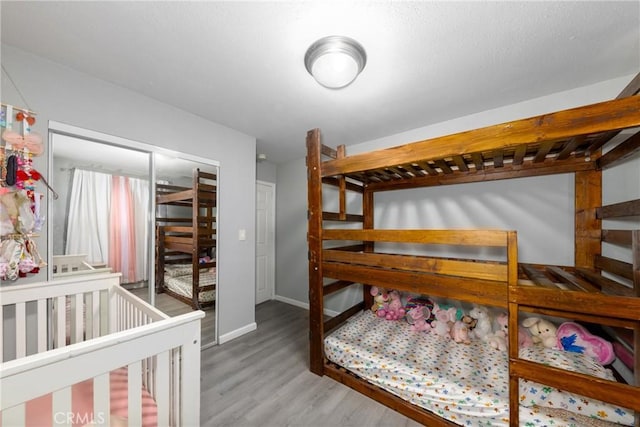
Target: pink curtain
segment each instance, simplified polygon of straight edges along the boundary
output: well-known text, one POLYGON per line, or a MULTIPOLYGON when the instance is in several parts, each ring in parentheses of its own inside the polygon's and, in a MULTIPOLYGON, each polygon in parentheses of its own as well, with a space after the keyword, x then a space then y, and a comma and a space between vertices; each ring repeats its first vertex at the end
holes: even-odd
POLYGON ((112 176, 111 206, 109 224, 109 260, 108 264, 112 267, 113 271, 120 271, 123 275, 122 283, 132 283, 141 280, 141 278, 136 277, 136 251, 134 221, 134 209, 128 177, 118 176, 112 176))

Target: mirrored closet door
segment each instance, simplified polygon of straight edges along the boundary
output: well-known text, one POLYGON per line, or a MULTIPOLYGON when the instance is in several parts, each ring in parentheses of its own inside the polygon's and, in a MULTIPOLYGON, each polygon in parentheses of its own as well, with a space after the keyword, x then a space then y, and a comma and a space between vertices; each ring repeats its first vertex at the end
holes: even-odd
POLYGON ((217 223, 218 163, 140 143, 76 128, 71 133, 67 125, 52 123, 50 131, 51 152, 50 171, 51 184, 59 196, 50 203, 49 275, 51 279, 113 271, 122 273, 122 284, 169 315, 177 315, 196 309, 204 310, 206 315, 202 325, 202 345, 211 345, 217 341, 216 315, 217 275, 217 223))

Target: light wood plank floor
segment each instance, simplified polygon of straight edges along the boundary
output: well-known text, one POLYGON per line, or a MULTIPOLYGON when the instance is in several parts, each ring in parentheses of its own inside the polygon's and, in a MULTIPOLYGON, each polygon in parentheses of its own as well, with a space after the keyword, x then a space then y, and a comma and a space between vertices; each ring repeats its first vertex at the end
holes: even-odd
POLYGON ((308 311, 282 302, 271 301, 256 306, 257 330, 225 344, 202 350, 201 405, 201 425, 213 427, 232 426, 246 427, 315 426, 418 426, 419 424, 327 377, 320 377, 308 371, 308 311))

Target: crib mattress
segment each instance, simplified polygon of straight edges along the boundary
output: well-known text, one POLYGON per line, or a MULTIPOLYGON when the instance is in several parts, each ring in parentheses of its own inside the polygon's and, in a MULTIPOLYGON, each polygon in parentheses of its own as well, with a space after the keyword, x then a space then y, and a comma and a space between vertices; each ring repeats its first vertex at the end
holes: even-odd
MULTIPOLYGON (((192 297, 192 274, 186 274, 184 275, 172 277, 165 276, 164 281, 166 287, 175 292, 188 298, 192 297)), ((208 271, 200 271, 199 284, 201 287, 205 286, 216 285, 216 275, 215 270, 212 269, 208 271)), ((199 293, 199 300, 202 302, 208 302, 215 301, 215 297, 216 293, 214 289, 199 293)))
MULTIPOLYGON (((325 354, 328 359, 392 393, 455 423, 470 426, 509 426, 508 371, 507 354, 478 341, 465 346, 432 334, 411 331, 407 322, 382 320, 367 309, 325 338, 325 354)), ((624 409, 538 384, 523 380, 520 383, 520 424, 530 426, 585 426, 583 416, 633 426, 633 413, 624 409), (549 412, 543 408, 553 408, 549 412)), ((535 347, 521 350, 521 357, 565 369, 613 380, 612 373, 585 355, 535 347)))

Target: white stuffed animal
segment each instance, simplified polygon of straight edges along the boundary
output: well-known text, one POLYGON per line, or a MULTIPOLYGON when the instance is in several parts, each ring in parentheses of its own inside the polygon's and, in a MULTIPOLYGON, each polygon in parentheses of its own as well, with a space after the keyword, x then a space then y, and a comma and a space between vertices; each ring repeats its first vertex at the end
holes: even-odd
POLYGON ((534 344, 541 344, 547 348, 554 348, 557 344, 557 329, 555 325, 549 321, 536 317, 531 317, 523 320, 522 325, 529 330, 532 336, 532 340, 534 344))
POLYGON ((485 307, 475 305, 469 312, 469 315, 478 321, 475 327, 472 332, 474 337, 482 341, 487 341, 492 334, 493 330, 492 331, 491 318, 488 309, 485 307))

